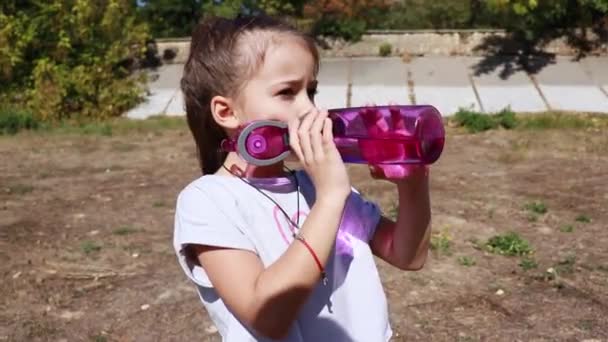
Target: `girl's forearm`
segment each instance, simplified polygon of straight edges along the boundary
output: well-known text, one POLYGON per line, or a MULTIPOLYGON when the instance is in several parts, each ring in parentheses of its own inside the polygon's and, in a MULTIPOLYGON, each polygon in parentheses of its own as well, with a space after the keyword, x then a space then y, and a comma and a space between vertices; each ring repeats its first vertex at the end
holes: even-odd
MULTIPOLYGON (((321 281, 320 270, 313 256, 302 241, 294 240, 282 256, 259 275, 255 287, 255 302, 258 321, 253 323, 256 328, 271 337, 284 337, 297 317, 300 310, 312 291, 321 281)), ((302 227, 300 233, 316 255, 324 269, 324 267, 335 244, 335 239, 345 205, 346 199, 320 196, 313 206, 302 227)))
POLYGON ((399 207, 397 220, 393 234, 392 247, 401 268, 413 270, 420 269, 424 264, 426 260, 430 238, 430 228, 431 216, 429 186, 429 176, 427 174, 397 183, 398 191, 399 207))

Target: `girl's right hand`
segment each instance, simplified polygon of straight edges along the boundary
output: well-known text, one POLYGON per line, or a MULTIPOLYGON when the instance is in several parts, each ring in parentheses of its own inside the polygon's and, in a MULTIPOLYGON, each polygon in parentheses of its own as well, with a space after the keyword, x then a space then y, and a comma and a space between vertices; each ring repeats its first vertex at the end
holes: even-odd
POLYGON ((302 119, 296 118, 288 123, 291 150, 296 154, 304 169, 311 178, 315 187, 317 200, 342 201, 346 199, 351 191, 350 180, 344 163, 335 144, 332 129, 332 122, 329 118, 326 110, 320 111, 316 108, 302 119))

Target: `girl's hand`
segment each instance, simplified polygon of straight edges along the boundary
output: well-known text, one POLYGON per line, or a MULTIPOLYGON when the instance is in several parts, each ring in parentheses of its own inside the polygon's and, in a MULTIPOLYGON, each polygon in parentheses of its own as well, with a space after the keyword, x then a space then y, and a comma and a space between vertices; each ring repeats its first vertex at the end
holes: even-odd
POLYGON ((296 154, 304 169, 311 178, 316 190, 318 200, 343 201, 350 194, 351 190, 350 182, 345 165, 335 145, 332 129, 332 123, 326 110, 321 111, 314 109, 301 120, 297 118, 288 123, 291 150, 296 154))
POLYGON ((429 168, 425 165, 369 165, 371 176, 375 179, 387 180, 394 183, 401 183, 407 181, 413 181, 428 176, 429 168))
MULTIPOLYGON (((398 110, 391 111, 390 124, 387 120, 381 113, 374 109, 375 104, 369 103, 364 106, 368 107, 361 111, 361 116, 370 136, 380 138, 388 135, 404 133, 404 135, 408 135, 407 128, 398 110), (393 127, 392 132, 389 132, 390 127, 393 127)), ((371 176, 376 179, 382 179, 390 181, 394 183, 398 183, 407 179, 412 180, 428 175, 428 166, 422 165, 369 165, 371 176)), ((388 105, 395 105, 395 102, 388 105)))

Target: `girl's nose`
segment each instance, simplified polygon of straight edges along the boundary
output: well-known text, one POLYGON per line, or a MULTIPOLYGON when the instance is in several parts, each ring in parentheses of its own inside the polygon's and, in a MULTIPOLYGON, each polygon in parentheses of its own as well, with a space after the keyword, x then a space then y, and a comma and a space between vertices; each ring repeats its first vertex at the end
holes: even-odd
POLYGON ((302 108, 297 111, 298 115, 298 118, 302 119, 304 117, 315 110, 315 105, 308 96, 303 96, 301 101, 299 101, 298 108, 302 108))
POLYGON ((314 107, 312 106, 310 106, 303 110, 299 110, 298 113, 297 117, 301 120, 309 114, 314 110, 314 107))

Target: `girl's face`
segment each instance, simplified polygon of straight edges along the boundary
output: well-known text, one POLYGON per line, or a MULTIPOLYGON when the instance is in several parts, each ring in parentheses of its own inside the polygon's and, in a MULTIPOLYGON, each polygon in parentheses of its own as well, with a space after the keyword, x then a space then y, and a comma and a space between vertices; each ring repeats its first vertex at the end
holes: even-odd
POLYGON ((287 37, 282 39, 277 43, 271 44, 267 50, 262 64, 240 93, 235 105, 234 112, 242 124, 255 120, 276 120, 287 122, 295 117, 303 117, 314 108, 314 97, 317 87, 314 58, 306 47, 295 39, 287 37))

